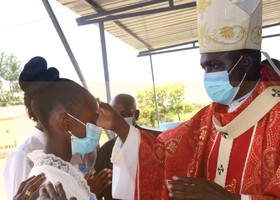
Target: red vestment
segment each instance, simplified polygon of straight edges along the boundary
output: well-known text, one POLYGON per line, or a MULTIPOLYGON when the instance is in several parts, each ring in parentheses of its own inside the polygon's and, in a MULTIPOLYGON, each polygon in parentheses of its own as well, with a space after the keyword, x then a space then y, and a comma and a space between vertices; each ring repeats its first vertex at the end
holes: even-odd
MULTIPOLYGON (((157 138, 141 130, 141 139, 139 153, 139 159, 138 172, 136 177, 135 198, 143 200, 169 199, 167 189, 164 183, 164 179, 171 179, 173 175, 192 177, 202 177, 213 181, 216 175, 217 169, 217 160, 219 148, 219 143, 221 136, 214 127, 212 120, 213 115, 218 119, 223 126, 229 123, 237 116, 260 94, 269 86, 279 85, 279 78, 271 68, 263 65, 261 69, 261 79, 251 95, 233 112, 227 113, 227 106, 221 105, 214 103, 202 109, 193 117, 189 120, 175 128, 161 134, 157 138)), ((229 191, 239 194, 250 195, 253 200, 264 199, 280 199, 280 193, 280 103, 278 103, 268 112, 261 119, 257 124, 253 135, 253 127, 238 137, 234 139, 226 176, 225 188, 229 191)), ((280 98, 278 92, 274 98, 280 98)))

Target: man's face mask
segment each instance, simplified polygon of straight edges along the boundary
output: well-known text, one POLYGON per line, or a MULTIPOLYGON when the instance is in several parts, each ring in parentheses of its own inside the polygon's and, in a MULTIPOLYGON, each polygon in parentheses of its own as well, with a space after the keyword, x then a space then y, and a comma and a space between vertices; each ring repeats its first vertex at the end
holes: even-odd
POLYGON ((126 122, 130 125, 134 125, 134 118, 132 117, 126 117, 124 118, 126 122))
MULTIPOLYGON (((133 126, 134 124, 134 118, 132 117, 126 117, 124 118, 125 120, 128 124, 133 126)), ((110 136, 110 138, 112 138, 116 136, 116 133, 114 131, 108 130, 108 132, 110 136)))
POLYGON ((229 73, 227 70, 223 71, 206 73, 204 75, 204 86, 206 91, 208 95, 214 102, 219 103, 225 105, 229 105, 233 100, 237 94, 240 88, 240 86, 244 80, 245 77, 247 73, 246 71, 242 79, 237 87, 233 87, 230 83, 229 79, 229 75, 235 68, 241 60, 243 58, 243 54, 233 67, 229 73))
POLYGON ((79 138, 74 135, 70 132, 69 132, 71 135, 71 141, 72 155, 78 154, 82 156, 93 151, 99 143, 100 138, 102 130, 102 128, 97 126, 93 124, 88 122, 86 124, 81 121, 73 116, 67 113, 67 115, 74 119, 85 126, 86 128, 86 137, 84 138, 79 138))

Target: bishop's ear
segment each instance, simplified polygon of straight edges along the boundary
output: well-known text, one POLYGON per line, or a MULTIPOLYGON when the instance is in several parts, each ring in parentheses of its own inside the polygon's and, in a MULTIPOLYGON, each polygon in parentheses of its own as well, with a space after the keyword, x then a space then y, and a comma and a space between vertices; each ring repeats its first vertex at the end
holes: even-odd
POLYGON ((63 112, 59 114, 59 122, 60 126, 64 131, 68 131, 70 127, 69 116, 68 117, 67 113, 63 112))
POLYGON ((254 64, 252 56, 247 54, 245 54, 242 60, 242 64, 246 72, 248 72, 249 71, 251 67, 255 67, 253 66, 253 62, 254 64))

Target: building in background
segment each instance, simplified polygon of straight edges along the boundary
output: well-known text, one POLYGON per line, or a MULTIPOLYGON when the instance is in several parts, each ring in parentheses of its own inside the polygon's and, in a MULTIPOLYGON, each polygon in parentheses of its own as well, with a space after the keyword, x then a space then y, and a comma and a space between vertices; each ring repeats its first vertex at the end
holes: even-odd
POLYGON ((6 158, 13 149, 32 133, 33 128, 35 124, 32 120, 29 119, 25 109, 25 108, 26 107, 23 105, 18 106, 0 107, 0 159, 6 158))

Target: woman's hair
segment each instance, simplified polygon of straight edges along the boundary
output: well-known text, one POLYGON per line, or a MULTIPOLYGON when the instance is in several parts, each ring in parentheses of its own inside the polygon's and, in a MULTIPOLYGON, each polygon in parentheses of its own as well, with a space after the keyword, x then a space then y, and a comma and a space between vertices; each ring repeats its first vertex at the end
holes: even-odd
POLYGON ((55 67, 47 68, 47 63, 45 59, 41 57, 33 57, 29 62, 25 64, 24 68, 20 75, 19 79, 19 83, 21 88, 24 92, 24 102, 29 114, 30 118, 40 121, 45 128, 49 127, 48 126, 48 120, 53 111, 54 111, 58 108, 62 108, 74 116, 78 116, 82 108, 88 99, 92 97, 88 91, 84 88, 75 82, 69 79, 59 78, 59 72, 55 67))
POLYGON ((33 121, 37 121, 37 119, 35 115, 32 110, 31 105, 31 96, 29 95, 28 88, 28 83, 32 81, 29 77, 31 77, 35 76, 41 71, 47 70, 47 63, 45 59, 41 57, 33 57, 29 62, 25 64, 24 69, 27 68, 29 69, 27 70, 23 70, 20 75, 19 78, 19 83, 20 87, 24 92, 24 103, 26 107, 29 118, 33 120, 33 121))

